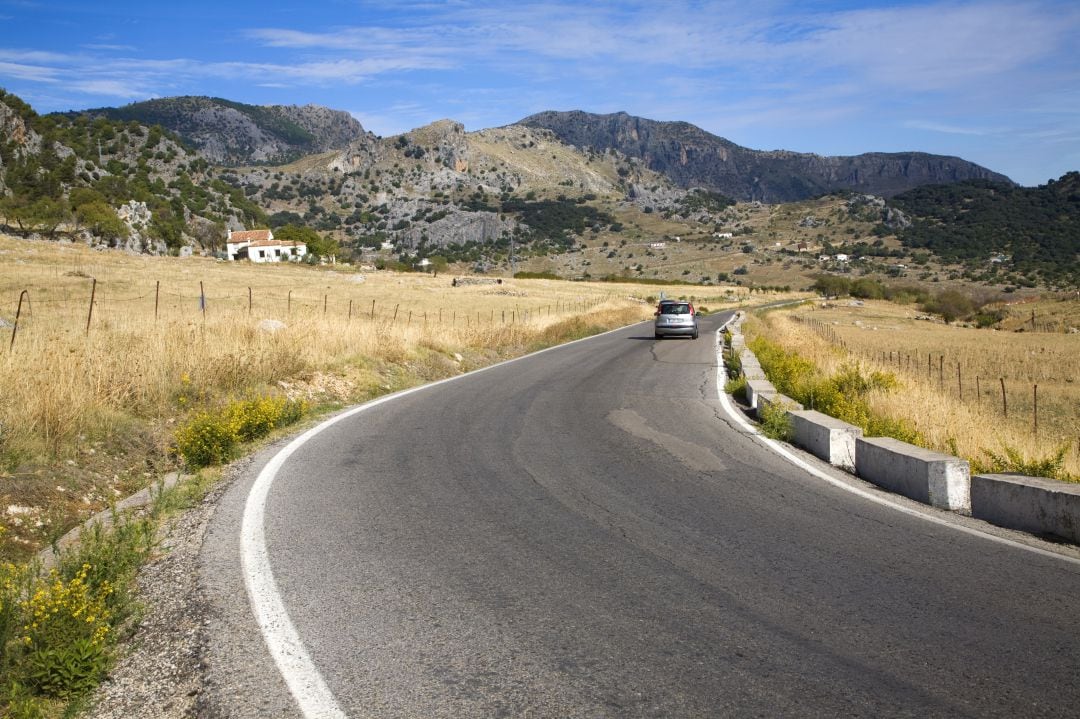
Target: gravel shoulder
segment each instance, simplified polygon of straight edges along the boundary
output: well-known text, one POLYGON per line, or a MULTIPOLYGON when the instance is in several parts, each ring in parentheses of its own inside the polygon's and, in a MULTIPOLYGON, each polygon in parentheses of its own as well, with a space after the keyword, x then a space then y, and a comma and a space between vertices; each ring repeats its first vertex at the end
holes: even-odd
POLYGON ((156 556, 142 568, 137 579, 137 594, 144 611, 136 632, 119 647, 121 655, 108 677, 91 699, 91 706, 82 716, 86 719, 128 719, 136 716, 146 719, 175 719, 218 716, 206 699, 207 654, 209 649, 210 605, 200 579, 199 558, 208 525, 219 501, 247 462, 241 461, 229 467, 224 478, 204 498, 200 504, 173 517, 161 528, 160 548, 156 556))

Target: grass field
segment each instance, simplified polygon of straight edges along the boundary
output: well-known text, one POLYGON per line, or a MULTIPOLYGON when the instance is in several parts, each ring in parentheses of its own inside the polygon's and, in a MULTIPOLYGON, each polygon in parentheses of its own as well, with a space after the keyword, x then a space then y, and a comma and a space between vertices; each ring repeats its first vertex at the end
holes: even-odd
POLYGON ((891 371, 902 383, 902 390, 875 396, 874 406, 886 415, 910 420, 932 449, 957 452, 977 465, 989 462, 989 452, 1000 456, 1011 447, 1028 459, 1045 458, 1065 447, 1064 472, 1080 478, 1080 333, 1030 331, 1031 311, 1035 312, 1036 326, 1066 328, 1080 326, 1080 302, 1075 299, 1045 299, 1011 307, 1004 323, 1022 329, 1027 321, 1028 331, 1000 331, 959 327, 928 319, 914 307, 881 302, 834 301, 809 303, 788 311, 771 312, 759 320, 756 331, 813 361, 830 372, 854 359, 869 369, 891 371))
POLYGON ((652 317, 652 296, 693 296, 701 307, 746 302, 747 292, 693 287, 480 278, 454 286, 452 276, 359 271, 354 267, 314 267, 220 262, 203 258, 161 258, 91 250, 79 245, 0 238, 0 528, 0 558, 24 559, 91 513, 144 486, 178 465, 171 451, 177 429, 192 412, 243 398, 271 395, 302 399, 317 410, 358 402, 411 385, 460 373, 538 348, 652 317))

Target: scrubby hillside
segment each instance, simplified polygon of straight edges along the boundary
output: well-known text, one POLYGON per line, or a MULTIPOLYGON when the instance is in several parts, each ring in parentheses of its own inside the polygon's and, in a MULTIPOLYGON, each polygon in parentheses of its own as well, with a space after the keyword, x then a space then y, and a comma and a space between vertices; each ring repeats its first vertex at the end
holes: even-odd
POLYGON ((892 199, 891 203, 913 218, 913 223, 898 235, 906 247, 928 250, 945 261, 965 264, 970 279, 991 280, 998 276, 1031 287, 1042 282, 1064 288, 1080 288, 1080 173, 1073 172, 1037 188, 1025 188, 984 181, 972 181, 950 185, 931 185, 911 190, 892 199))

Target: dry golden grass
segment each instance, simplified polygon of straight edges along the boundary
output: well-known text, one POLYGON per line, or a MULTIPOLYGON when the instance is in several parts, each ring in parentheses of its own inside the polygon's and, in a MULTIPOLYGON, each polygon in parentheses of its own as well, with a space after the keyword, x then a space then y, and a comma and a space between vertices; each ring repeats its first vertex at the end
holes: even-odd
MULTIPOLYGON (((1020 450, 1027 458, 1043 458, 1066 445, 1065 471, 1080 476, 1080 334, 1009 332, 951 326, 939 322, 915 319, 922 314, 913 308, 882 302, 841 302, 824 305, 818 302, 787 311, 768 313, 759 330, 778 343, 813 360, 820 367, 830 371, 855 358, 870 368, 892 371, 902 382, 903 390, 874 398, 875 408, 891 416, 910 419, 934 450, 959 452, 963 457, 986 462, 986 450, 1001 455, 1006 446, 1020 450), (1004 381, 1006 405, 1001 402, 1004 381)), ((1077 308, 1063 305, 1057 309, 1066 314, 1077 308)))
MULTIPOLYGON (((91 250, 83 246, 0 238, 0 352, 0 522, 11 529, 0 555, 23 556, 117 497, 147 485, 176 462, 167 452, 175 429, 192 410, 254 393, 279 393, 330 406, 356 402, 417 383, 448 376, 590 332, 588 327, 613 327, 651 318, 653 306, 643 300, 662 291, 680 297, 699 288, 503 279, 501 284, 451 285, 452 277, 282 265, 261 266, 196 258, 157 258, 91 250)), ((712 309, 738 300, 717 290, 706 302, 712 309)))

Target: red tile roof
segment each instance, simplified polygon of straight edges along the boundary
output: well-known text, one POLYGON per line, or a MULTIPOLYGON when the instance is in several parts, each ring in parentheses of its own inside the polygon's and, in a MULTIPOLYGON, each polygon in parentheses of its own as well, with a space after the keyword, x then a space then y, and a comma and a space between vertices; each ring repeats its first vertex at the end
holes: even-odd
POLYGON ((267 241, 272 240, 272 234, 270 230, 266 229, 260 230, 236 231, 230 233, 229 242, 244 242, 267 241))

